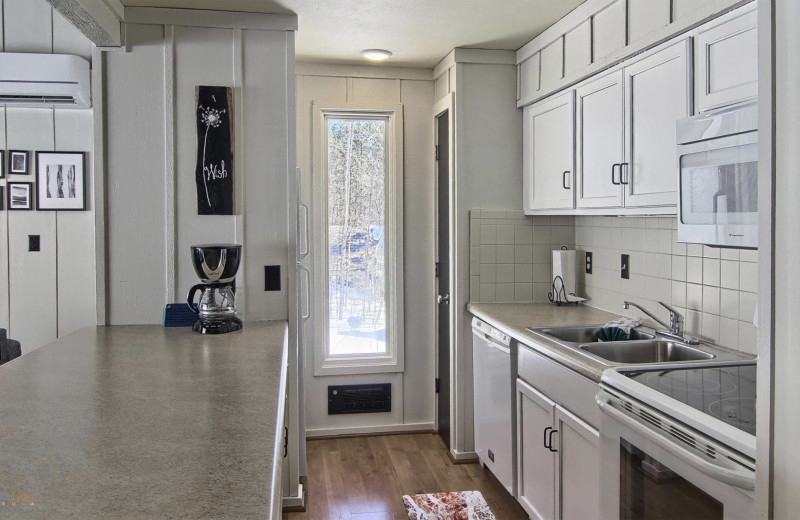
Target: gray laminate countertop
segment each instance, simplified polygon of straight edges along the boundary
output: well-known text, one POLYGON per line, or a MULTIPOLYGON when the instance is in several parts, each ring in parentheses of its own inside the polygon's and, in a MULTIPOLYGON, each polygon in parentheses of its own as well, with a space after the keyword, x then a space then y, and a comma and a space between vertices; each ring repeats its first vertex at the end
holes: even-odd
POLYGON ((615 314, 583 305, 558 306, 548 303, 469 303, 467 308, 470 313, 509 335, 527 347, 537 351, 594 381, 600 382, 602 372, 610 366, 554 341, 549 341, 526 330, 526 327, 545 327, 591 325, 601 325, 620 317, 615 314))
POLYGON ((215 336, 198 335, 189 329, 154 326, 113 326, 82 329, 0 367, 0 518, 94 519, 207 518, 265 519, 280 511, 282 432, 287 330, 286 322, 246 323, 243 331, 215 336), (33 494, 33 505, 24 500, 12 504, 1 495, 33 494))

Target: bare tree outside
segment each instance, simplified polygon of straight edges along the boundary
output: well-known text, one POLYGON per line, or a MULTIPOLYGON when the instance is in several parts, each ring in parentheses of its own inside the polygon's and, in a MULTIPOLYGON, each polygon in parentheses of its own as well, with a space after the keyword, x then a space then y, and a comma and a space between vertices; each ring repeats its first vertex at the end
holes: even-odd
POLYGON ((386 147, 386 121, 382 119, 328 118, 327 123, 328 188, 329 294, 329 355, 386 354, 386 310, 385 231, 386 147))

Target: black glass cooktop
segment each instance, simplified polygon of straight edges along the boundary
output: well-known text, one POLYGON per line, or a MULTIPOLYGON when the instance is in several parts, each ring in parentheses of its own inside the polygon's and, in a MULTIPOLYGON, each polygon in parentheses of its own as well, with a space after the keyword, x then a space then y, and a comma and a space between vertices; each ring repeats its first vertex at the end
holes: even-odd
POLYGON ((756 427, 755 401, 756 397, 756 364, 747 365, 702 367, 703 368, 682 367, 669 370, 646 370, 625 372, 626 376, 650 388, 721 420, 748 433, 755 435, 756 427))

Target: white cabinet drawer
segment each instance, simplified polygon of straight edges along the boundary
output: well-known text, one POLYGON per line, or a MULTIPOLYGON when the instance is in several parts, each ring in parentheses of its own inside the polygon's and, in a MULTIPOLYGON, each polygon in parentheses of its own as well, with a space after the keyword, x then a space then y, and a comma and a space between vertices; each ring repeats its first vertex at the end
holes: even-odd
POLYGON ((518 377, 543 392, 551 399, 576 415, 593 427, 598 429, 600 421, 600 412, 594 398, 599 389, 599 385, 556 362, 534 351, 529 347, 519 343, 518 354, 518 377))

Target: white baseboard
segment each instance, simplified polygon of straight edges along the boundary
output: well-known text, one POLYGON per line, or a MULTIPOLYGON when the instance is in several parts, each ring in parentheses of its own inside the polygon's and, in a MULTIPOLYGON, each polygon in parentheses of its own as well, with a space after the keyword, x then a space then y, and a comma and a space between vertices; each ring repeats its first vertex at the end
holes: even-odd
POLYGON ((469 460, 479 461, 477 454, 474 452, 460 452, 451 449, 450 452, 451 457, 456 461, 469 460))
POLYGON ((306 439, 312 439, 316 437, 321 437, 345 435, 397 433, 405 433, 417 431, 422 431, 426 432, 434 430, 434 423, 429 423, 397 424, 391 425, 358 427, 338 428, 310 429, 306 429, 306 439))
POLYGON ((282 508, 301 508, 305 507, 305 498, 303 485, 299 483, 297 491, 297 496, 283 497, 282 500, 282 508))

